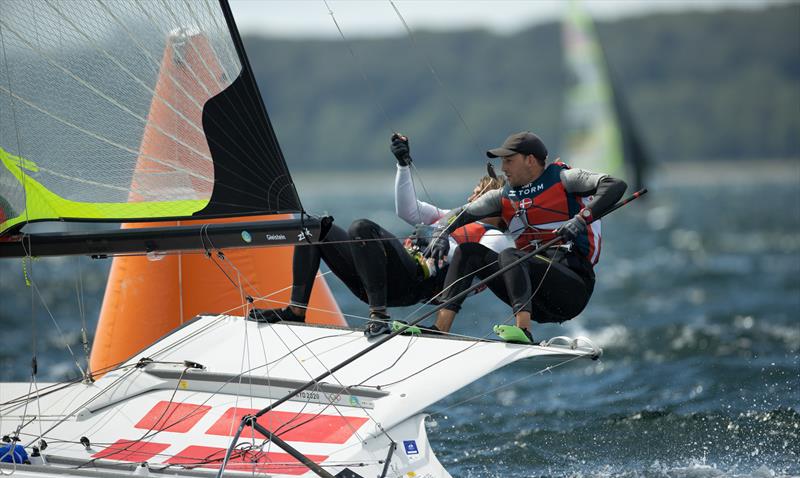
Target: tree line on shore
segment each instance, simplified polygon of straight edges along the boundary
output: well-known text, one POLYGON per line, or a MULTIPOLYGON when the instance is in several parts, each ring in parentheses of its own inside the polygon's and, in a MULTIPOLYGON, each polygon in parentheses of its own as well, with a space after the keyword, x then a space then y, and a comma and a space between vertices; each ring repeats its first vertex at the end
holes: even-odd
MULTIPOLYGON (((559 155, 566 75, 558 23, 537 25, 510 35, 500 35, 478 30, 447 32, 416 31, 414 41, 407 36, 348 40, 291 40, 263 37, 245 37, 246 48, 278 137, 293 167, 374 168, 391 159, 388 150, 390 133, 398 130, 411 136, 412 154, 429 165, 453 165, 469 159, 480 159, 482 151, 497 144, 509 133, 524 129, 536 131, 546 140, 552 154, 559 155)), ((595 23, 611 72, 651 156, 657 161, 708 159, 797 158, 800 151, 800 4, 794 3, 759 9, 700 11, 648 15, 595 23)))

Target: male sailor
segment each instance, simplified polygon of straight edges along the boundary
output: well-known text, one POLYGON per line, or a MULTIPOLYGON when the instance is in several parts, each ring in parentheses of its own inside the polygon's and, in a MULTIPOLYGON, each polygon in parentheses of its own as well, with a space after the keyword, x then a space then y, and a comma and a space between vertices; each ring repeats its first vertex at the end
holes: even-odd
MULTIPOLYGON (((441 292, 447 265, 446 254, 435 262, 427 260, 421 255, 430 242, 431 229, 428 225, 435 223, 450 211, 417 199, 410 173, 411 159, 408 138, 395 133, 392 137, 391 150, 397 161, 395 188, 396 211, 399 217, 415 227, 415 234, 404 242, 373 221, 366 219, 359 219, 353 222, 347 231, 334 225, 319 243, 296 246, 293 259, 293 282, 290 305, 281 309, 253 309, 250 314, 251 318, 267 322, 288 321, 303 321, 313 285, 322 258, 336 276, 360 299, 369 304, 369 319, 364 334, 371 337, 391 332, 390 327, 391 322, 387 307, 409 306, 421 302, 428 302, 441 292)), ((513 241, 496 227, 500 217, 495 217, 460 228, 448 236, 447 240, 453 242, 453 250, 458 244, 476 242, 490 250, 498 252, 513 246, 513 241)), ((481 179, 467 200, 472 201, 489 191, 504 186, 500 179, 487 177, 481 179)))
MULTIPOLYGON (((453 255, 446 277, 441 301, 446 301, 470 287, 473 277, 485 278, 533 250, 539 244, 560 236, 564 242, 513 267, 487 285, 499 298, 511 306, 517 326, 496 327, 495 332, 509 342, 532 343, 531 322, 562 322, 576 316, 584 309, 593 291, 595 280, 594 265, 598 262, 601 246, 601 221, 592 222, 593 217, 602 215, 622 197, 627 187, 624 181, 606 175, 571 167, 559 161, 546 164, 548 152, 542 140, 535 134, 526 131, 510 135, 500 147, 487 151, 487 157, 500 159, 508 182, 504 188, 490 191, 474 201, 450 212, 442 221, 448 223, 433 242, 426 253, 436 259, 449 252, 449 242, 445 240, 449 232, 485 217, 501 215, 516 246, 498 253, 476 244, 460 244, 453 255)), ((437 314, 436 328, 448 332, 464 298, 449 304, 437 314)))

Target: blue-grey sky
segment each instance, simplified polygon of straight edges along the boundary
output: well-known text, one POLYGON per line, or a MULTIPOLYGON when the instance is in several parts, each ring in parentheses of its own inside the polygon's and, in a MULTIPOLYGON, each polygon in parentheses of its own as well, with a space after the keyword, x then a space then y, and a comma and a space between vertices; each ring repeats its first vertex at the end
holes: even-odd
MULTIPOLYGON (((284 37, 338 37, 339 33, 330 15, 329 7, 347 37, 396 35, 404 32, 403 27, 389 0, 327 0, 327 6, 324 0, 230 0, 237 23, 243 34, 261 34, 284 37)), ((567 6, 567 0, 394 0, 395 5, 413 29, 449 30, 479 27, 493 31, 513 33, 530 25, 555 20, 567 6)), ((659 11, 712 10, 723 8, 759 8, 776 2, 773 0, 588 0, 583 3, 595 18, 612 18, 659 11)))

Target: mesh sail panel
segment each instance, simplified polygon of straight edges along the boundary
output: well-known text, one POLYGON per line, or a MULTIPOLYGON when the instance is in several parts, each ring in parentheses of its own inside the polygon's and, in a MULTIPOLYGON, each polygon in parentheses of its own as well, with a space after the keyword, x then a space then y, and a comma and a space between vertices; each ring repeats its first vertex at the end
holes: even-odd
POLYGON ((216 0, 127 1, 123 0, 1 0, 0 5, 0 232, 26 221, 57 219, 125 220, 260 214, 299 211, 299 201, 242 50, 237 49, 238 34, 230 32, 227 14, 216 0))

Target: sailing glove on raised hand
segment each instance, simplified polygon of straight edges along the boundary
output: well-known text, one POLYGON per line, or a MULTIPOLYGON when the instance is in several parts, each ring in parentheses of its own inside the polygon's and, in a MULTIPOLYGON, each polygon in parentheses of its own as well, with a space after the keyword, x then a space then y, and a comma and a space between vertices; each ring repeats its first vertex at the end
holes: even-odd
POLYGON ((423 255, 427 258, 433 259, 438 267, 446 258, 448 254, 450 245, 449 242, 449 236, 445 231, 445 226, 436 226, 433 231, 430 244, 428 246, 423 255))
POLYGON ((582 217, 576 215, 576 216, 562 224, 555 232, 559 236, 566 241, 572 241, 579 235, 586 232, 586 224, 582 217))
POLYGON ((391 138, 391 151, 396 158, 399 165, 402 166, 409 166, 412 160, 410 154, 409 142, 408 138, 397 133, 394 133, 391 138))

